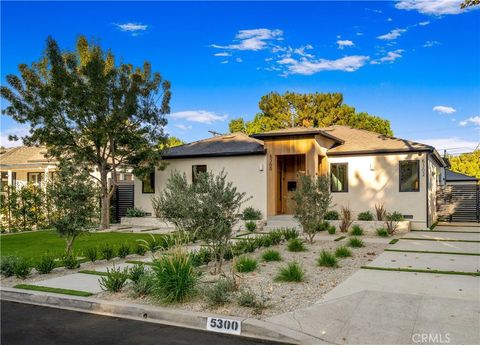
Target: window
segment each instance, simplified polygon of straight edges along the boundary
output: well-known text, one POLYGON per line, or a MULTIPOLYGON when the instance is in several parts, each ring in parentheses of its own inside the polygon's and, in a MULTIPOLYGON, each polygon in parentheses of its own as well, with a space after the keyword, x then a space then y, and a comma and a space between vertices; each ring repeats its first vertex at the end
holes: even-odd
POLYGON ((331 175, 331 192, 348 192, 348 163, 333 163, 330 165, 331 175))
POLYGON ((153 171, 142 180, 142 193, 146 194, 150 194, 155 193, 155 172, 153 171))
POLYGON ((37 186, 41 186, 43 181, 44 181, 44 173, 42 172, 28 172, 27 175, 27 183, 36 185, 37 186))
POLYGON ((419 185, 419 160, 406 160, 404 161, 400 161, 400 171, 399 175, 400 183, 400 192, 417 192, 420 190, 419 185))
POLYGON ((201 173, 206 173, 207 171, 207 165, 192 165, 192 183, 196 183, 197 182, 198 174, 201 173))
POLYGON ((4 171, 1 172, 0 190, 0 191, 4 191, 4 190, 8 184, 8 172, 4 171))

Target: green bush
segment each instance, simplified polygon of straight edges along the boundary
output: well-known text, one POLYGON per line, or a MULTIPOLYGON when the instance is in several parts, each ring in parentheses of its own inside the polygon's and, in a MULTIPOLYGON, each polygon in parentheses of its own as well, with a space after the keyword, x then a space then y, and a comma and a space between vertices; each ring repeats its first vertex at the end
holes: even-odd
POLYGON ((251 289, 241 289, 239 294, 237 298, 238 305, 249 308, 254 308, 254 313, 259 314, 264 308, 265 310, 266 306, 267 299, 262 296, 258 297, 251 289))
POLYGON ((120 244, 117 251, 118 253, 118 257, 120 258, 124 258, 130 254, 130 247, 127 243, 124 243, 120 244))
POLYGON ((128 271, 128 278, 133 282, 137 282, 146 272, 145 266, 142 264, 135 264, 135 265, 129 268, 128 271))
POLYGON ((327 220, 339 220, 339 213, 336 211, 335 210, 331 210, 326 213, 324 219, 327 220))
POLYGON ((294 228, 281 228, 280 230, 282 234, 284 239, 287 241, 294 239, 299 237, 299 232, 294 228))
POLYGON ((243 210, 242 217, 243 220, 261 220, 262 218, 262 212, 252 207, 248 207, 243 210))
POLYGON ((327 221, 324 221, 319 224, 318 225, 316 230, 317 232, 326 231, 329 229, 330 225, 331 224, 327 221))
POLYGON ((146 251, 145 247, 142 246, 137 244, 135 247, 135 251, 134 249, 135 254, 143 256, 145 255, 146 251))
POLYGON ((236 285, 233 279, 224 277, 225 278, 221 278, 210 287, 207 287, 204 291, 204 296, 209 306, 217 306, 222 305, 230 301, 231 293, 236 290, 236 285))
POLYGON ((18 257, 15 263, 13 272, 16 277, 19 278, 24 279, 29 276, 31 272, 31 268, 30 264, 28 260, 22 257, 18 257))
POLYGON ((378 228, 376 231, 377 235, 381 237, 388 237, 389 235, 388 230, 385 228, 378 228))
POLYGON ((98 251, 97 247, 93 247, 87 247, 84 251, 84 255, 89 261, 94 262, 98 259, 98 251))
POLYGON ((336 227, 332 225, 332 227, 331 225, 328 229, 328 233, 331 234, 331 235, 336 233, 336 227))
POLYGON ((145 274, 141 275, 138 280, 133 282, 132 287, 132 294, 134 298, 138 298, 146 296, 151 294, 153 290, 155 284, 154 275, 148 272, 145 272, 145 274))
POLYGON ((109 243, 105 243, 101 245, 99 250, 101 255, 101 258, 108 261, 115 257, 115 251, 114 247, 110 244, 109 243))
POLYGON ((127 280, 129 276, 128 269, 126 268, 122 270, 114 267, 111 269, 107 268, 107 273, 105 276, 101 276, 99 281, 101 289, 110 292, 117 292, 121 290, 126 284, 127 280))
POLYGON ((63 266, 68 269, 75 269, 81 266, 80 265, 80 264, 75 253, 71 253, 69 254, 65 254, 62 259, 63 266))
POLYGON ((236 261, 235 266, 235 267, 238 272, 245 273, 254 271, 257 267, 257 263, 258 264, 256 260, 247 256, 242 256, 236 261))
POLYGON ((353 238, 349 238, 349 240, 348 244, 350 247, 357 248, 363 247, 364 245, 362 240, 356 237, 351 237, 353 238))
POLYGON ((329 267, 337 267, 338 265, 335 255, 328 251, 324 250, 322 250, 318 259, 318 263, 320 266, 329 267))
POLYGON ((152 266, 155 276, 155 282, 154 293, 156 297, 167 303, 176 302, 182 302, 195 293, 198 280, 199 277, 196 271, 195 272, 193 261, 190 255, 178 249, 168 255, 164 255, 153 262, 152 266))
POLYGON ((262 255, 262 259, 267 262, 277 261, 281 261, 281 257, 280 253, 276 250, 270 249, 271 250, 266 250, 262 255))
POLYGON ((262 235, 262 236, 255 238, 255 246, 256 248, 265 247, 269 247, 273 245, 273 243, 272 238, 268 235, 262 235))
POLYGON ((280 269, 275 279, 275 281, 284 282, 302 282, 304 279, 304 272, 302 268, 299 264, 295 262, 290 262, 287 266, 280 269))
POLYGON ((373 221, 374 217, 373 213, 369 211, 367 211, 359 213, 357 219, 361 221, 373 221))
POLYGON ((350 234, 354 236, 359 236, 363 235, 363 230, 360 226, 356 225, 353 225, 350 234))
POLYGON ((128 208, 126 212, 126 217, 143 217, 145 216, 145 212, 143 210, 133 207, 135 208, 128 208))
POLYGON ((246 229, 250 232, 254 232, 257 228, 256 222, 252 221, 248 221, 245 223, 246 229))
MULTIPOLYGON (((137 240, 140 246, 141 246, 146 250, 144 251, 149 251, 153 253, 155 252, 164 246, 167 242, 163 245, 160 242, 156 237, 151 234, 150 233, 150 238, 145 240, 146 239, 141 239, 137 240)), ((164 241, 168 241, 168 237, 167 239, 164 239, 164 241)))
POLYGON ((10 277, 14 275, 15 266, 17 261, 18 261, 18 257, 14 256, 4 256, 6 257, 1 257, 1 261, 0 268, 1 274, 5 277, 10 277))
POLYGON ((352 255, 351 251, 346 247, 344 246, 340 246, 342 247, 338 247, 335 252, 335 256, 339 258, 351 257, 352 255))
POLYGON ((47 274, 51 272, 56 266, 55 260, 55 256, 54 256, 50 254, 44 254, 40 258, 35 265, 35 267, 36 271, 42 274, 47 274))
POLYGON ((213 253, 211 249, 205 247, 201 247, 198 251, 194 252, 191 253, 192 258, 193 262, 196 267, 199 266, 208 264, 208 263, 214 259, 213 253))
POLYGON ((293 238, 295 239, 290 240, 287 245, 288 251, 293 252, 299 252, 306 251, 306 248, 303 241, 297 238, 293 238))
POLYGON ((270 232, 267 236, 270 238, 272 245, 276 245, 280 244, 283 240, 283 235, 281 231, 277 230, 274 230, 270 232))

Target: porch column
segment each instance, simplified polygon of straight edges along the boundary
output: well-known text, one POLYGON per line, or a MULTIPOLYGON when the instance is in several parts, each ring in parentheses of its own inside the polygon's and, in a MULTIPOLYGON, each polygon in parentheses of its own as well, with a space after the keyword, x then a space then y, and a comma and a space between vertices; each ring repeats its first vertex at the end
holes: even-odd
POLYGON ((12 170, 9 170, 7 171, 8 175, 8 179, 7 181, 9 182, 7 182, 9 186, 13 186, 13 174, 12 170))

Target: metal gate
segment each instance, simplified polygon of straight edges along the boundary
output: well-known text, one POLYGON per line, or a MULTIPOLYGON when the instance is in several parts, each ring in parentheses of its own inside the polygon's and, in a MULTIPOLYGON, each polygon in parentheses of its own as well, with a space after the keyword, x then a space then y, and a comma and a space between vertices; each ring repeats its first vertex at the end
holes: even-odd
POLYGON ((480 222, 480 186, 471 184, 459 184, 457 185, 446 185, 441 187, 437 192, 437 210, 439 219, 443 221, 454 222, 480 222))
POLYGON ((120 218, 125 216, 127 209, 134 207, 134 184, 130 182, 131 183, 119 183, 113 196, 111 204, 112 206, 112 211, 111 213, 112 217, 112 221, 117 223, 120 222, 120 218))

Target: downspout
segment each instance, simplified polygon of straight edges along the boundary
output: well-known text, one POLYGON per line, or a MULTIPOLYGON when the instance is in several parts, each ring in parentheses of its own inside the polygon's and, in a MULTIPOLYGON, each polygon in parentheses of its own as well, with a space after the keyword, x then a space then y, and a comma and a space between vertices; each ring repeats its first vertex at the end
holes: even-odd
POLYGON ((427 153, 426 156, 426 201, 426 222, 427 228, 430 228, 430 221, 429 214, 430 216, 429 199, 429 159, 430 153, 427 153))

